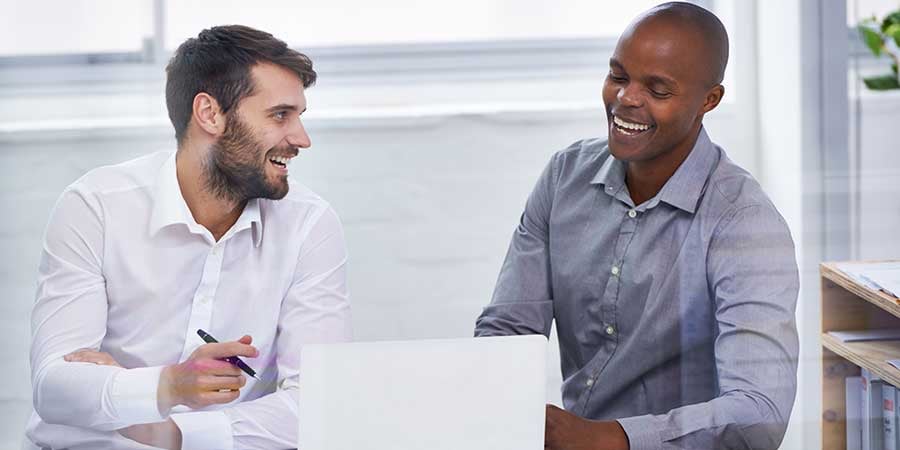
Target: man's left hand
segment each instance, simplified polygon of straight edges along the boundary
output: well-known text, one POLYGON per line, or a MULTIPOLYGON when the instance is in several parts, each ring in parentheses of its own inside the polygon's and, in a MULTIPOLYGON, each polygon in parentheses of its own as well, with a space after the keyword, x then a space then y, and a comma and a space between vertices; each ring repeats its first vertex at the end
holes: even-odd
POLYGON ((627 435, 617 421, 591 421, 577 416, 548 403, 546 407, 545 438, 545 450, 629 450, 627 435))
POLYGON ((68 362, 82 362, 119 367, 121 366, 112 356, 107 353, 87 348, 83 348, 70 353, 64 356, 64 360, 68 362))
POLYGON ((154 447, 172 450, 181 450, 182 436, 181 431, 170 417, 164 422, 134 425, 118 430, 121 435, 137 442, 154 447))
MULTIPOLYGON (((180 450, 182 439, 181 431, 171 418, 163 422, 134 425, 117 430, 124 437, 149 446, 172 450, 180 450)), ((77 350, 64 356, 64 360, 70 362, 81 362, 120 367, 122 366, 111 356, 107 353, 85 348, 77 350)))

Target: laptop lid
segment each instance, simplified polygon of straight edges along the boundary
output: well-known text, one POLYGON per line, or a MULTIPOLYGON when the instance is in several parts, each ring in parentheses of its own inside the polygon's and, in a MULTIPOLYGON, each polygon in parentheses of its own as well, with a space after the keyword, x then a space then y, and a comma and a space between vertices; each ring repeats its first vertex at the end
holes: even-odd
POLYGON ((524 336, 310 345, 304 346, 301 356, 299 415, 299 449, 306 450, 542 450, 544 443, 547 339, 539 335, 524 336))

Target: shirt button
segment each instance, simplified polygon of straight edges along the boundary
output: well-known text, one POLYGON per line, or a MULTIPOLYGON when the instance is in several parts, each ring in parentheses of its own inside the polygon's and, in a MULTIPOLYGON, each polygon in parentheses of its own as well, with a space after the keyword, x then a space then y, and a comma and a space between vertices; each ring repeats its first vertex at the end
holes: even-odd
POLYGON ((220 252, 220 248, 217 244, 216 246, 213 246, 211 252, 212 255, 218 255, 220 252))
POLYGON ((637 216, 637 212, 633 209, 632 209, 628 211, 628 215, 630 218, 634 218, 637 216))
POLYGON ((201 296, 200 298, 200 302, 204 304, 209 303, 210 299, 209 297, 205 296, 201 296))
POLYGON ((586 386, 591 387, 593 385, 594 381, 594 380, 590 378, 586 380, 586 386))
POLYGON ((606 334, 608 335, 612 335, 615 333, 615 329, 612 325, 608 325, 605 329, 606 334))
POLYGON ((611 271, 612 275, 617 276, 620 274, 620 270, 618 266, 612 266, 611 271))

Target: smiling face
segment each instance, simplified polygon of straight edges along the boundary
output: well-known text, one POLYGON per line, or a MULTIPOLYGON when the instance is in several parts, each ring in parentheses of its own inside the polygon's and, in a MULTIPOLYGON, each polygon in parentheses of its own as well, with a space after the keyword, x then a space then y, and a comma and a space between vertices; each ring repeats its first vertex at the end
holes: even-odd
POLYGON ((723 92, 710 71, 710 57, 705 52, 708 48, 701 33, 676 21, 650 15, 638 20, 622 35, 610 60, 610 70, 603 87, 603 98, 607 113, 610 150, 614 157, 627 162, 679 164, 694 146, 702 121, 703 115, 717 105, 723 92))
POLYGON ((254 87, 252 95, 241 100, 237 108, 229 114, 226 129, 212 147, 205 165, 207 188, 217 196, 239 202, 254 198, 282 199, 289 190, 287 175, 289 161, 298 154, 299 148, 309 148, 310 140, 299 118, 306 108, 306 101, 302 82, 296 74, 288 70, 272 64, 260 64, 253 67, 252 72, 254 87))

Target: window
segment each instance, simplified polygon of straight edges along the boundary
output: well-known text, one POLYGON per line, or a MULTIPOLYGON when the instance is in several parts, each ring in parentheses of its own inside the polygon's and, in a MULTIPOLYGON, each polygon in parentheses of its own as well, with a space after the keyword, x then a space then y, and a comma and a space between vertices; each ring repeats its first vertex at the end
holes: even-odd
POLYGON ((855 27, 860 20, 874 16, 881 18, 889 12, 900 8, 900 3, 896 0, 847 0, 847 19, 849 27, 855 27))
POLYGON ((4 14, 0 15, 0 56, 87 54, 126 52, 136 52, 141 50, 145 40, 153 35, 153 4, 147 0, 77 0, 55 1, 48 7, 47 2, 35 2, 15 0, 3 2, 4 14))
POLYGON ((452 2, 423 2, 415 0, 383 0, 376 2, 353 0, 332 0, 328 2, 299 2, 288 0, 267 1, 261 4, 252 4, 239 0, 196 0, 189 2, 168 2, 166 6, 166 48, 171 50, 188 37, 195 36, 200 30, 216 24, 241 23, 269 31, 297 47, 450 42, 592 37, 615 37, 634 16, 659 2, 655 0, 638 0, 614 5, 607 2, 568 0, 549 2, 542 0, 459 0, 452 2))

